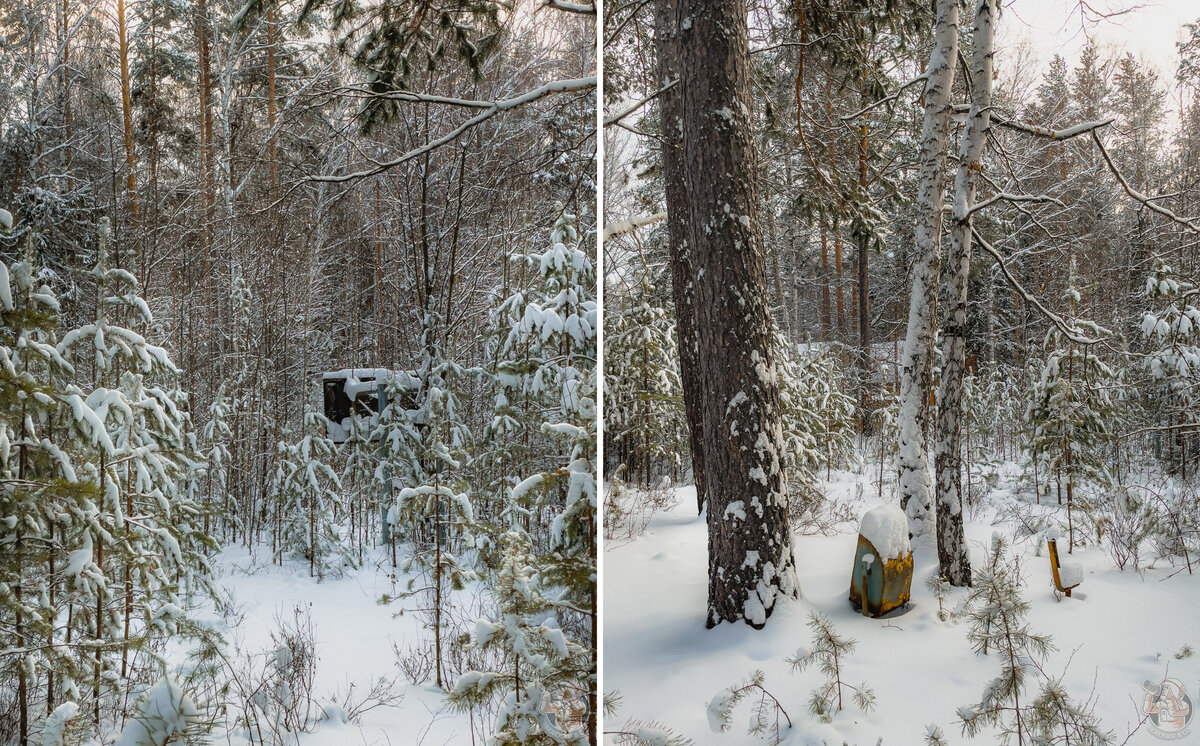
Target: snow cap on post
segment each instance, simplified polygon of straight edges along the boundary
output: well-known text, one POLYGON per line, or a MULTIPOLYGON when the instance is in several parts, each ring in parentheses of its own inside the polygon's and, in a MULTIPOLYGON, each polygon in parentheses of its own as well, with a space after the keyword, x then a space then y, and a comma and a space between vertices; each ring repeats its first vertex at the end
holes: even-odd
POLYGON ((859 533, 868 540, 878 553, 880 562, 885 563, 895 558, 907 556, 911 551, 908 533, 908 525, 907 516, 899 506, 892 504, 885 504, 868 511, 863 517, 859 533))

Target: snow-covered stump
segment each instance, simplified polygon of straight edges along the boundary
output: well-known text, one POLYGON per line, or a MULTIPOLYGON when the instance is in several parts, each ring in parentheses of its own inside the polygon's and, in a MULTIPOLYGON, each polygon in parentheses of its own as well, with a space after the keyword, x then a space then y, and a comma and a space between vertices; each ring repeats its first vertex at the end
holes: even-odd
POLYGON ((867 512, 863 517, 852 571, 849 597, 852 604, 866 616, 880 617, 908 603, 910 598, 914 561, 908 534, 908 520, 904 511, 894 504, 885 504, 867 512))

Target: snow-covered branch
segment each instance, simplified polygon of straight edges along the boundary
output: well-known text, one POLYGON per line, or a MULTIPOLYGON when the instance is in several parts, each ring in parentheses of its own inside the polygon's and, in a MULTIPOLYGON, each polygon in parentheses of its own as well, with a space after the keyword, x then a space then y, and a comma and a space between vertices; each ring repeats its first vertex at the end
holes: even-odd
POLYGON ((1150 197, 1133 188, 1128 182, 1123 174, 1113 161, 1097 134, 1093 130, 1092 138, 1109 168, 1128 195, 1152 211, 1178 224, 1195 233, 1200 233, 1200 226, 1195 220, 1182 217, 1167 208, 1155 204, 1156 197, 1150 197))
POLYGON ((596 7, 594 3, 584 4, 578 4, 567 2, 563 0, 546 0, 543 7, 547 7, 567 12, 585 15, 596 15, 596 7))
POLYGON ((995 117, 995 124, 1022 132, 1056 141, 1062 141, 1093 132, 1098 129, 1108 125, 1114 121, 1113 117, 1103 120, 1086 122, 1061 130, 1057 130, 995 117))
POLYGON ((640 228, 666 219, 668 213, 664 211, 659 213, 638 215, 626 220, 618 221, 609 224, 603 229, 602 240, 606 241, 634 231, 640 228))
POLYGON ((1020 202, 1052 203, 1065 208, 1066 206, 1062 201, 1054 197, 1047 195, 1025 195, 1001 192, 986 200, 979 202, 970 209, 969 214, 973 214, 993 205, 999 201, 1020 202))

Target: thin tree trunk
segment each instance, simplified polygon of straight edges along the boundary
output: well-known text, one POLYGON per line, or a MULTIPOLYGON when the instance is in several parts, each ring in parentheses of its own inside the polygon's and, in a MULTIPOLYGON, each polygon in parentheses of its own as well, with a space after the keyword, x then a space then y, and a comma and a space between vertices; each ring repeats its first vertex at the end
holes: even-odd
POLYGON ((679 0, 676 9, 684 162, 686 173, 702 381, 709 540, 709 585, 707 625, 743 621, 758 629, 764 626, 779 598, 799 596, 787 516, 787 484, 784 471, 780 397, 775 366, 766 269, 758 205, 757 160, 752 137, 748 38, 745 0, 679 0))
POLYGON ((962 463, 963 392, 966 361, 966 333, 968 286, 972 245, 972 221, 971 217, 990 117, 992 92, 994 0, 977 0, 975 15, 971 64, 972 101, 967 123, 961 135, 953 212, 953 222, 946 293, 949 301, 943 326, 943 361, 935 459, 937 478, 937 528, 939 565, 942 576, 955 586, 971 585, 971 569, 963 530, 962 463))
MULTIPOLYGON (((128 53, 128 43, 124 0, 117 0, 116 9, 118 28, 124 143, 127 174, 126 179, 130 211, 129 234, 132 238, 130 245, 133 256, 132 269, 137 270, 137 258, 140 253, 140 240, 138 236, 138 203, 132 118, 130 80, 128 53)), ((120 259, 122 251, 117 254, 116 267, 122 266, 120 259)))
MULTIPOLYGON (((857 274, 858 291, 857 296, 859 358, 859 407, 860 431, 866 436, 872 432, 871 418, 871 389, 874 377, 873 360, 871 353, 871 343, 869 289, 869 278, 868 274, 870 238, 863 229, 858 237, 857 274)), ((868 165, 868 148, 869 128, 865 119, 861 127, 858 146, 859 188, 864 196, 869 194, 868 165)), ((864 93, 864 106, 866 97, 864 93)))
POLYGON ((928 416, 936 290, 940 266, 940 239, 944 198, 946 149, 951 113, 950 97, 953 84, 958 41, 958 5, 956 0, 937 0, 933 50, 926 71, 925 106, 920 155, 920 175, 917 204, 918 214, 914 232, 915 250, 907 329, 901 365, 898 453, 900 503, 909 518, 909 530, 915 536, 927 535, 932 527, 930 480, 925 430, 928 416))

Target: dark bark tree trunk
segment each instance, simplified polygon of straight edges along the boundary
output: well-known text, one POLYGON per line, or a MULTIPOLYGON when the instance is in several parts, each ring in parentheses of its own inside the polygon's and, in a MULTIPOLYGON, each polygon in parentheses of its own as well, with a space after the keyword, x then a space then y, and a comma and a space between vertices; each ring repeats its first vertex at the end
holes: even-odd
MULTIPOLYGON (((860 431, 868 435, 872 432, 871 411, 871 393, 875 368, 871 351, 869 284, 869 259, 870 239, 864 227, 857 239, 857 283, 858 287, 857 302, 859 357, 859 407, 860 431)), ((858 147, 859 186, 864 196, 869 195, 868 163, 869 143, 869 129, 865 119, 861 126, 858 147)), ((864 93, 864 107, 866 97, 864 93)))
POLYGON ((707 625, 743 621, 758 629, 764 626, 780 597, 799 595, 787 517, 787 485, 784 469, 780 396, 774 360, 767 273, 758 205, 757 160, 752 137, 748 41, 745 0, 678 0, 676 7, 683 153, 687 190, 689 246, 691 252, 703 398, 707 518, 709 534, 709 592, 707 625))
MULTIPOLYGON (((701 404, 701 386, 695 303, 695 286, 688 232, 688 198, 682 148, 683 127, 679 89, 678 85, 658 97, 662 126, 661 156, 664 176, 668 235, 671 257, 671 271, 681 380, 687 422, 698 513, 703 511, 706 486, 703 419, 701 404)), ((676 27, 676 0, 656 0, 655 13, 656 54, 658 84, 663 87, 678 78, 678 33, 676 27)))

